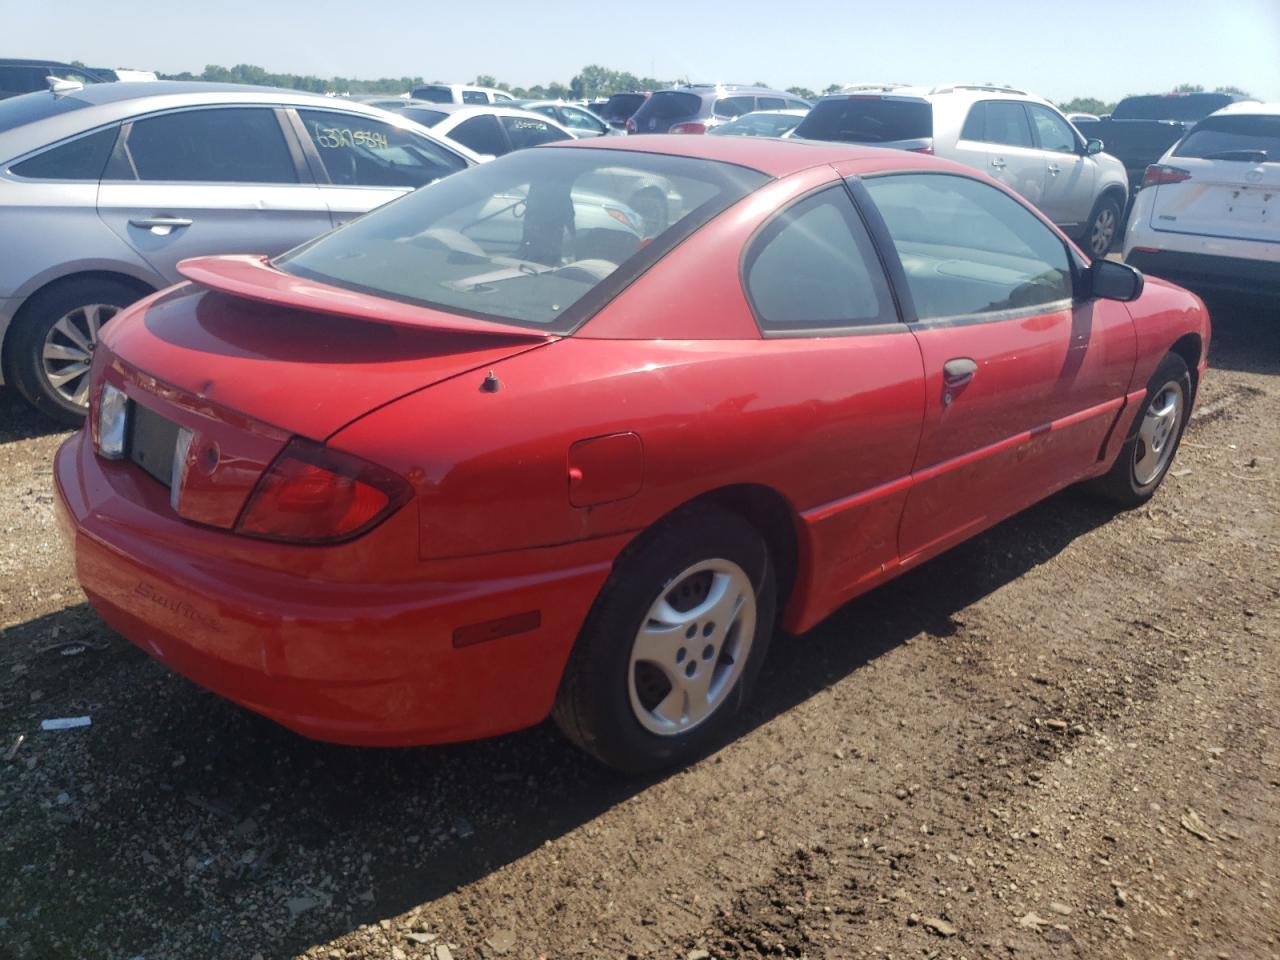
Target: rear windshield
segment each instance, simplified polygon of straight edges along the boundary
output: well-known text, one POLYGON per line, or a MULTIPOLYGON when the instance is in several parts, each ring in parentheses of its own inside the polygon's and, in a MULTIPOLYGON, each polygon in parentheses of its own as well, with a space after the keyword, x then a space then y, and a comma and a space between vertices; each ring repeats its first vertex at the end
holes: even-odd
POLYGON ((275 265, 284 272, 392 299, 560 333, 568 332, 693 230, 768 180, 762 173, 737 166, 684 157, 605 150, 558 148, 519 151, 440 181, 374 211, 279 258, 275 265))
POLYGON ((601 115, 609 117, 629 117, 638 109, 645 99, 644 94, 631 93, 611 95, 601 110, 601 115))
POLYGON ((1111 115, 1115 119, 1194 121, 1202 119, 1232 102, 1234 98, 1225 94, 1194 94, 1172 95, 1149 95, 1130 97, 1120 101, 1111 115))
POLYGON ((646 116, 651 116, 661 119, 671 119, 695 115, 701 110, 702 100, 698 95, 688 93, 669 91, 654 93, 637 112, 643 111, 646 116))
POLYGON ((1280 162, 1280 115, 1238 115, 1207 118, 1196 125, 1174 150, 1174 156, 1191 158, 1252 160, 1256 162, 1280 162))
POLYGON ((0 132, 2 132, 73 110, 88 106, 87 103, 66 95, 56 96, 47 91, 22 95, 0 100, 0 132))
POLYGON ((448 112, 422 107, 402 108, 399 112, 407 118, 428 127, 433 126, 448 116, 448 112))
POLYGON ((411 96, 414 99, 438 103, 453 103, 453 93, 451 88, 446 86, 425 86, 413 90, 411 96))
POLYGON ((795 137, 817 140, 862 143, 882 143, 933 137, 932 108, 928 101, 856 96, 843 99, 824 100, 815 105, 795 130, 795 137))

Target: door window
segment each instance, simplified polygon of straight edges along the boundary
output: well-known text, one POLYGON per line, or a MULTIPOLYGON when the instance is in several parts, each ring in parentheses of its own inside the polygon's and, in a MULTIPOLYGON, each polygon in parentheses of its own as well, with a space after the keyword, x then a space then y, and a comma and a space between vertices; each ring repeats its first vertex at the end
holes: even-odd
POLYGON ((489 113, 464 120, 447 135, 477 153, 484 155, 499 156, 510 151, 501 128, 496 118, 489 113))
POLYGON ((605 124, 588 111, 572 107, 561 107, 561 113, 564 124, 571 130, 578 130, 587 131, 598 134, 603 134, 606 130, 605 124))
POLYGON ((1008 101, 990 101, 985 104, 984 119, 984 135, 980 138, 990 143, 1028 148, 1033 146, 1032 136, 1025 109, 1021 103, 1008 101))
POLYGON ((128 136, 127 151, 139 179, 146 181, 265 183, 299 183, 297 170, 273 109, 248 107, 191 110, 160 115, 135 121, 128 136))
POLYGON ((863 181, 885 222, 900 259, 919 320, 977 318, 1010 310, 1037 309, 1071 298, 1072 278, 1066 247, 1055 233, 1018 202, 996 187, 959 175, 903 174, 869 178, 863 181))
POLYGON ((490 101, 488 95, 482 91, 476 90, 462 90, 462 102, 465 104, 488 104, 490 101))
POLYGON ((719 99, 714 103, 714 114, 719 117, 731 118, 736 117, 754 110, 754 98, 750 96, 736 96, 719 99))
POLYGON ((51 148, 12 167, 12 171, 19 176, 36 179, 95 181, 100 178, 109 158, 118 133, 118 127, 112 126, 51 148))
POLYGON ((518 117, 504 116, 500 118, 512 143, 512 149, 522 149, 545 143, 569 139, 568 135, 547 121, 530 117, 518 117))
POLYGON ((872 244, 843 187, 836 186, 802 200, 783 211, 757 236, 748 252, 744 272, 747 294, 763 330, 779 332, 837 328, 896 321, 892 301, 872 244))
POLYGON ((1028 104, 1027 108, 1031 114, 1040 148, 1047 151, 1076 154, 1077 150, 1077 142, 1076 135, 1067 121, 1052 110, 1038 104, 1028 104))
POLYGON ((775 110, 784 108, 786 102, 783 98, 762 96, 757 99, 758 109, 763 110, 775 110))
POLYGON ((345 186, 418 187, 465 168, 466 162, 462 158, 429 139, 366 116, 328 111, 298 110, 299 116, 318 153, 332 184, 345 186))

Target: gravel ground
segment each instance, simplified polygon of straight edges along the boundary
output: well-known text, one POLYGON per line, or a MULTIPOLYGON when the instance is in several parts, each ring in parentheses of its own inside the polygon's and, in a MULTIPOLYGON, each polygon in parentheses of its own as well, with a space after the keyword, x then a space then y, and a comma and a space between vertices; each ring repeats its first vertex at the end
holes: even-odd
POLYGON ((48 462, 61 437, 0 390, 0 957, 20 958, 479 958, 985 957, 1280 958, 1280 528, 1280 308, 1239 302, 1218 304, 1214 364, 1171 479, 1148 507, 1119 515, 1074 491, 1060 495, 845 608, 809 634, 775 641, 760 693, 735 742, 696 766, 657 781, 625 781, 579 756, 547 726, 493 741, 446 748, 363 750, 311 743, 197 689, 107 630, 83 602, 54 524, 48 462), (42 733, 42 718, 91 715, 92 727, 42 733))

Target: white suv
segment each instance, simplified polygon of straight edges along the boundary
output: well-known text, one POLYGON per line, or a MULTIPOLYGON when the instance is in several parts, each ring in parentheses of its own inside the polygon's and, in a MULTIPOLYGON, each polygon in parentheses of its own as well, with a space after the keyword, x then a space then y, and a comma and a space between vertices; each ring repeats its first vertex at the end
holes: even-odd
POLYGON ((930 88, 889 84, 847 86, 841 93, 820 99, 791 136, 798 138, 871 144, 935 154, 984 171, 1026 197, 1065 232, 1082 242, 1090 256, 1104 256, 1118 234, 1128 195, 1128 181, 1122 162, 1103 152, 1102 140, 1086 140, 1051 103, 1020 90, 990 85, 955 85, 930 88))
POLYGON ((1155 275, 1173 278, 1193 288, 1280 293, 1280 103, 1237 102, 1214 113, 1200 121, 1147 172, 1134 204, 1124 242, 1125 261, 1155 275))

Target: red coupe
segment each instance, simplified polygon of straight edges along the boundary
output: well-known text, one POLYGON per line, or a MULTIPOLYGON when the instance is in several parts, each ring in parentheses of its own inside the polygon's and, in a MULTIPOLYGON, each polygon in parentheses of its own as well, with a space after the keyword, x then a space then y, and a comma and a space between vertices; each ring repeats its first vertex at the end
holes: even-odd
POLYGON ((202 685, 308 736, 361 745, 422 744, 501 734, 554 716, 566 734, 604 762, 632 771, 683 762, 719 741, 750 691, 776 627, 802 632, 854 597, 1064 487, 1086 480, 1128 507, 1147 500, 1166 476, 1206 365, 1210 319, 1196 296, 1107 259, 1091 262, 1040 214, 995 182, 956 164, 908 152, 776 140, 678 137, 604 138, 521 151, 431 185, 272 261, 247 255, 186 261, 183 284, 146 299, 111 322, 96 353, 90 420, 56 455, 58 498, 85 594, 109 624, 152 655, 202 685))

